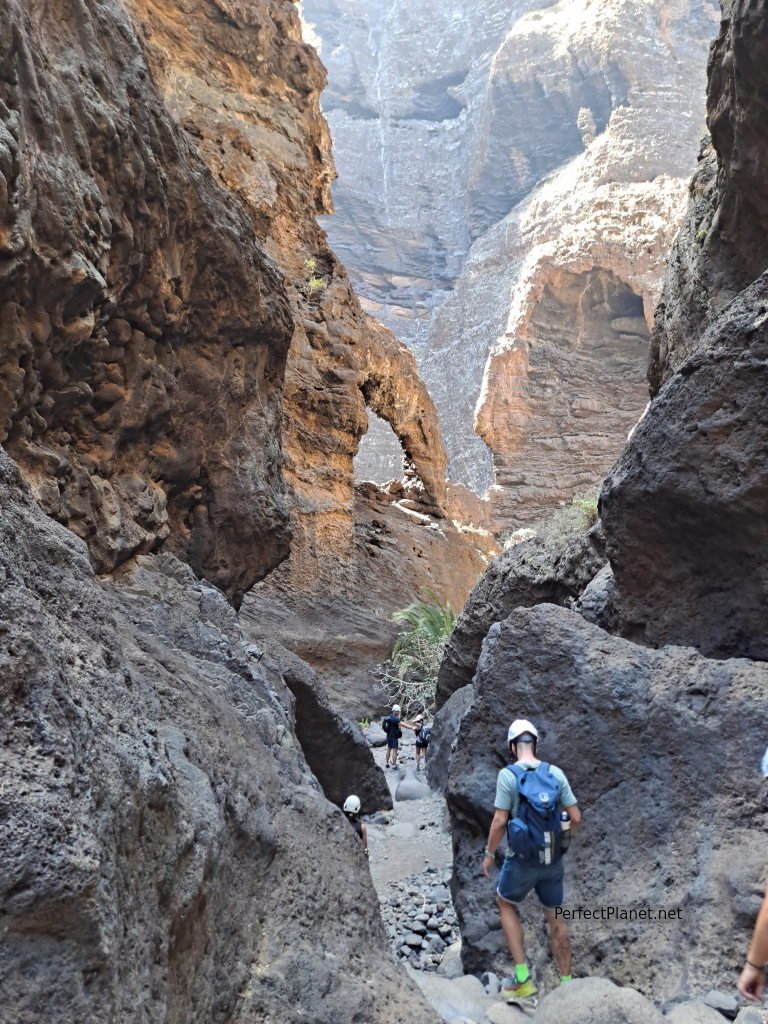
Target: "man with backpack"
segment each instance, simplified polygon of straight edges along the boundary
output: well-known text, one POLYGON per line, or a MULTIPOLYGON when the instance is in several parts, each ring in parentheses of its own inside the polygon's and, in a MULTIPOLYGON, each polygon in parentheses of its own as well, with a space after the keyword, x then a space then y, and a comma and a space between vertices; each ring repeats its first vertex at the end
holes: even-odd
POLYGON ((382 723, 382 727, 387 736, 387 746, 385 758, 385 767, 390 767, 390 757, 391 759, 391 767, 396 768, 399 746, 399 739, 402 738, 400 711, 400 706, 396 704, 392 706, 391 714, 383 719, 382 723))
POLYGON ((512 723, 508 732, 509 749, 515 763, 499 771, 495 800, 495 812, 483 860, 483 871, 487 879, 501 840, 507 833, 508 849, 498 883, 497 896, 502 929, 515 966, 515 975, 502 985, 502 996, 510 1002, 534 996, 537 991, 524 957, 523 934, 516 907, 534 888, 542 906, 549 927, 550 947, 558 965, 562 984, 571 980, 571 949, 567 925, 554 914, 563 901, 563 866, 561 844, 561 828, 568 823, 572 835, 580 825, 581 815, 567 778, 561 770, 536 759, 538 735, 536 728, 527 720, 518 720, 512 723))
POLYGON ((415 735, 415 747, 416 771, 420 770, 420 758, 423 753, 424 765, 425 770, 427 766, 427 750, 429 742, 431 730, 430 726, 424 724, 423 715, 419 714, 415 718, 412 725, 415 735))

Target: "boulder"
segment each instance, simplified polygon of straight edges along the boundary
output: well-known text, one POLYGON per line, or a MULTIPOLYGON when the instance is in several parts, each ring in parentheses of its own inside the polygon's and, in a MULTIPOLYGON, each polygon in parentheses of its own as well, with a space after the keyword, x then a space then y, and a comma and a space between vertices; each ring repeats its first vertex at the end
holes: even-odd
POLYGON ((604 978, 584 978, 557 987, 540 1002, 533 1018, 534 1024, 606 1024, 662 1024, 664 1019, 654 1005, 637 991, 630 988, 621 988, 604 978))
POLYGON ((495 1001, 487 995, 479 979, 470 975, 450 979, 437 973, 429 974, 419 972, 412 975, 430 1004, 445 1022, 454 1022, 457 1018, 466 1017, 473 1021, 482 1020, 486 1012, 495 1001))
POLYGON ((386 745, 387 739, 387 735, 378 723, 372 721, 365 730, 365 736, 369 744, 373 747, 381 747, 386 745))
POLYGON ((451 978, 459 977, 463 975, 463 968, 461 960, 461 941, 460 939, 448 946, 444 953, 440 964, 438 968, 438 974, 451 978))
POLYGON ((453 693, 472 682, 484 639, 493 623, 503 620, 517 607, 528 607, 544 602, 564 605, 577 598, 606 562, 602 533, 599 524, 590 530, 580 532, 564 540, 533 538, 508 549, 496 556, 469 595, 446 646, 438 677, 436 703, 439 710, 453 693))
POLYGON ((419 781, 411 770, 407 770, 401 780, 398 784, 395 793, 395 800, 399 802, 404 801, 425 799, 431 796, 431 790, 429 786, 419 781))
POLYGON ((353 793, 359 797, 364 814, 393 807, 392 798, 383 770, 376 765, 370 748, 358 725, 333 708, 319 677, 313 668, 275 641, 261 640, 259 645, 274 663, 294 697, 294 708, 297 736, 310 767, 321 784, 328 799, 339 806, 353 793))
POLYGON ((700 1001, 689 1001, 673 1007, 664 1017, 665 1024, 726 1024, 727 1018, 707 1004, 700 1001))
MULTIPOLYGON (((717 985, 726 992, 733 982, 733 949, 746 948, 760 901, 764 863, 760 835, 765 809, 758 768, 765 745, 764 723, 768 712, 768 665, 743 660, 715 661, 683 648, 650 649, 610 635, 566 609, 545 605, 518 610, 490 631, 476 678, 476 697, 464 720, 452 759, 446 793, 454 839, 454 901, 461 925, 465 971, 509 970, 508 952, 498 925, 494 886, 482 877, 480 855, 492 817, 496 775, 508 760, 506 733, 509 718, 530 717, 540 730, 539 755, 564 769, 585 815, 565 859, 566 906, 660 908, 670 913, 665 921, 575 920, 570 924, 576 973, 607 974, 616 981, 652 993, 657 1002, 679 999, 681 992, 717 985), (721 750, 729 750, 728 771, 722 769, 721 750)), ((528 957, 539 981, 556 978, 536 897, 532 894, 521 906, 528 957)))
POLYGON ((429 761, 427 771, 430 784, 442 791, 446 784, 451 757, 462 721, 475 695, 474 687, 470 684, 453 692, 437 713, 433 721, 429 747, 429 761))
POLYGON ((741 1009, 735 1019, 736 1024, 765 1024, 765 1015, 763 1010, 756 1006, 749 1006, 741 1009))
POLYGON ((701 996, 701 1002, 717 1011, 723 1015, 732 1019, 736 1017, 738 1010, 738 1004, 736 995, 731 992, 724 992, 712 989, 701 996))

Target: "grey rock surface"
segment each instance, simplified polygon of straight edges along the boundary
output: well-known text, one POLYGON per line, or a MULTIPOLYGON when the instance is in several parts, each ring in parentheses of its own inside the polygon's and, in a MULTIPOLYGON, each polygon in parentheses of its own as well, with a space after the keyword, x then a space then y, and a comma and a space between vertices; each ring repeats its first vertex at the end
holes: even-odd
MULTIPOLYGON (((757 770, 765 744, 763 724, 768 704, 768 665, 740 659, 715 662, 685 648, 648 649, 609 635, 571 611, 547 604, 519 610, 491 630, 475 682, 476 696, 463 721, 451 764, 446 793, 454 834, 454 902, 461 924, 464 969, 508 973, 509 957, 498 923, 494 886, 481 876, 481 854, 492 816, 497 772, 507 763, 506 732, 510 719, 528 717, 540 728, 539 755, 565 770, 585 818, 565 858, 565 906, 667 908, 676 916, 664 921, 572 921, 575 974, 603 975, 651 995, 658 1004, 717 986, 727 993, 733 982, 733 963, 748 942, 761 894, 763 863, 759 835, 767 813, 757 770), (721 767, 723 745, 730 751, 727 772, 721 767)), ((533 894, 521 904, 527 954, 540 985, 556 981, 537 898, 533 894)))
POLYGON ((386 745, 387 739, 387 735, 378 723, 372 722, 365 730, 365 736, 369 744, 373 747, 381 747, 386 745))
POLYGON ((431 797, 431 790, 429 786, 417 778, 414 772, 410 770, 406 770, 395 791, 395 801, 419 800, 431 797))
POLYGON ((765 309, 768 302, 765 171, 768 166, 763 113, 753 99, 765 92, 768 45, 768 11, 764 3, 729 3, 709 68, 708 113, 714 152, 706 147, 692 185, 687 219, 673 252, 658 313, 651 352, 650 378, 655 398, 607 480, 601 500, 608 553, 617 583, 613 603, 618 632, 647 644, 687 644, 714 656, 768 657, 765 578, 768 548, 761 526, 765 505, 765 361, 768 344, 765 309))
POLYGON ((437 713, 433 721, 429 749, 428 777, 433 787, 443 790, 447 783, 451 757, 457 740, 462 721, 475 696, 474 687, 470 684, 453 692, 437 713))
POLYGON ((362 814, 369 814, 377 810, 393 808, 392 799, 383 770, 376 765, 370 747, 358 725, 334 709, 318 675, 309 665, 275 641, 263 640, 259 642, 269 659, 273 661, 293 696, 296 735, 310 768, 320 783, 327 798, 340 807, 352 792, 360 798, 362 814))
POLYGON ((671 6, 658 0, 580 6, 578 18, 566 7, 542 7, 527 0, 514 3, 422 0, 302 0, 307 39, 317 44, 330 76, 321 101, 330 125, 339 177, 333 189, 336 214, 323 222, 367 309, 422 354, 421 370, 440 413, 451 478, 483 492, 494 480, 489 447, 493 453, 498 504, 505 517, 548 507, 601 481, 645 403, 644 368, 649 323, 663 273, 666 252, 684 212, 687 179, 693 169, 701 125, 708 43, 717 30, 717 9, 706 0, 671 6), (477 432, 473 424, 476 407, 485 409, 477 432), (508 360, 522 372, 507 374, 508 360))
POLYGON ((451 694, 472 681, 485 637, 493 624, 507 617, 518 606, 534 606, 539 603, 567 604, 577 598, 605 564, 604 546, 600 524, 587 531, 583 531, 567 537, 553 536, 545 540, 536 537, 507 549, 495 558, 470 593, 445 648, 437 682, 437 705, 440 709, 451 694))
POLYGON ((11 460, 0 451, 0 694, 4 784, 0 790, 0 903, 4 932, 0 963, 3 980, 2 1021, 83 1022, 169 1020, 203 1024, 225 1019, 236 1022, 315 1020, 324 1024, 359 1019, 406 1024, 415 1005, 425 1021, 436 1019, 390 955, 383 923, 367 909, 377 901, 359 842, 338 808, 326 800, 295 739, 294 698, 278 671, 267 666, 239 629, 237 616, 221 592, 196 579, 189 568, 169 555, 143 559, 112 582, 95 579, 83 542, 41 512, 11 460))
POLYGON ((606 979, 598 978, 585 978, 576 980, 553 991, 540 1002, 533 1019, 536 1024, 617 1024, 663 1024, 664 1019, 652 1003, 638 992, 630 988, 621 988, 606 979))
POLYGON ((725 1024, 727 1018, 707 1004, 700 1001, 687 1001, 672 1008, 664 1017, 665 1024, 725 1024))

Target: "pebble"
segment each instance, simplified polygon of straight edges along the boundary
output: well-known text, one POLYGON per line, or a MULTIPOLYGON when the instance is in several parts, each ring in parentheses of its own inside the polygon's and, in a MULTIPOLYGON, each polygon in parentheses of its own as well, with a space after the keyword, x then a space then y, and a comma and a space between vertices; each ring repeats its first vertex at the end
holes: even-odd
POLYGON ((436 971, 448 946, 459 939, 457 920, 450 898, 450 892, 435 876, 450 880, 451 873, 430 865, 422 873, 397 883, 390 883, 380 901, 380 908, 392 949, 399 957, 419 971, 436 971))

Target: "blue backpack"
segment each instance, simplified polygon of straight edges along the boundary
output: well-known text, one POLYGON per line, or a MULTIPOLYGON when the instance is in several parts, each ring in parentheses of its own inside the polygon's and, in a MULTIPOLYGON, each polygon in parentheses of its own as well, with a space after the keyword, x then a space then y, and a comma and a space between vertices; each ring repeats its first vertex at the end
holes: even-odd
POLYGON ((509 848, 522 860, 543 864, 556 862, 561 857, 560 840, 560 782, 552 772, 549 764, 542 762, 536 769, 526 769, 517 764, 506 766, 515 776, 519 802, 517 816, 509 822, 507 833, 509 848))

